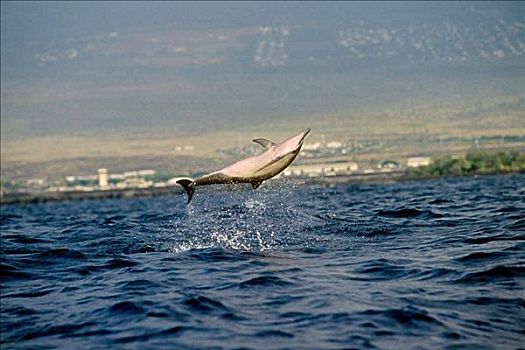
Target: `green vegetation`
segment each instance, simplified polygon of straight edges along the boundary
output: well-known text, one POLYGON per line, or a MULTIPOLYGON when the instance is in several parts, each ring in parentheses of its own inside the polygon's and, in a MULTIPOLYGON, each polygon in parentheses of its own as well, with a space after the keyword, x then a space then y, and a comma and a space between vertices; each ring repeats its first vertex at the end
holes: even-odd
POLYGON ((4 180, 0 180, 0 187, 2 190, 13 191, 19 190, 23 188, 24 188, 21 183, 15 181, 11 181, 7 180, 7 181, 4 180))
POLYGON ((435 159, 433 163, 427 166, 423 166, 406 170, 409 176, 422 177, 457 176, 475 175, 476 174, 491 174, 498 173, 525 172, 525 152, 512 151, 510 152, 499 152, 495 153, 479 152, 469 153, 464 157, 446 157, 435 159))

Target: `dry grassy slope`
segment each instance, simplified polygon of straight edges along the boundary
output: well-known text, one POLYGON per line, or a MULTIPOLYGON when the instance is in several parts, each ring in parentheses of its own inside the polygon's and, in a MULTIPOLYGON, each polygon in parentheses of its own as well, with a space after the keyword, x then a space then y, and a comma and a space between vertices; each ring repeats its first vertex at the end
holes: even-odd
MULTIPOLYGON (((150 130, 139 134, 128 131, 108 132, 104 134, 76 136, 72 135, 38 137, 15 140, 2 140, 1 154, 2 178, 34 177, 92 173, 99 167, 106 167, 115 172, 141 168, 153 168, 163 171, 186 173, 219 167, 229 160, 219 156, 216 150, 248 145, 253 137, 263 137, 278 141, 294 134, 306 127, 311 127, 313 131, 308 138, 308 143, 323 140, 386 140, 390 147, 354 155, 355 159, 372 158, 383 158, 423 152, 431 153, 437 145, 424 143, 426 137, 434 135, 445 137, 470 137, 512 135, 523 136, 525 132, 523 101, 517 97, 497 96, 490 99, 459 105, 440 105, 396 106, 386 110, 380 108, 366 112, 335 113, 330 115, 303 115, 284 118, 278 123, 256 125, 240 130, 220 130, 204 135, 195 135, 188 133, 173 133, 168 130, 150 130), (176 152, 176 146, 192 145, 196 149, 191 152, 176 152), (409 145, 395 140, 409 141, 409 145)), ((446 146, 463 150, 469 145, 451 144, 446 146)))

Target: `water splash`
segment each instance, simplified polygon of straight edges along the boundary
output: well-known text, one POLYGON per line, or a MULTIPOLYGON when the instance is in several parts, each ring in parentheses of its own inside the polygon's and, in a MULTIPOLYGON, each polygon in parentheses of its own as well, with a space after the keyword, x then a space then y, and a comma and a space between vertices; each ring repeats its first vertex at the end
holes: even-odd
POLYGON ((328 248, 339 245, 338 240, 352 235, 357 241, 356 228, 359 224, 357 219, 352 226, 337 229, 338 235, 324 235, 327 231, 334 232, 333 227, 342 221, 353 216, 355 211, 351 203, 347 205, 342 199, 342 192, 335 188, 318 188, 308 190, 306 197, 304 189, 281 184, 261 188, 257 190, 209 192, 202 193, 188 206, 180 206, 166 224, 160 229, 162 235, 156 235, 159 250, 181 253, 190 250, 216 248, 240 251, 257 252, 288 249, 292 247, 323 247, 328 248), (326 199, 320 207, 318 198, 326 199))
POLYGON ((171 225, 171 232, 172 236, 167 238, 167 243, 170 251, 179 252, 195 249, 220 248, 245 251, 260 252, 273 249, 275 245, 275 232, 282 227, 282 221, 277 225, 276 216, 281 217, 283 213, 288 211, 282 207, 290 193, 285 191, 277 191, 263 190, 256 191, 221 193, 212 193, 205 197, 201 197, 200 203, 189 205, 171 225))

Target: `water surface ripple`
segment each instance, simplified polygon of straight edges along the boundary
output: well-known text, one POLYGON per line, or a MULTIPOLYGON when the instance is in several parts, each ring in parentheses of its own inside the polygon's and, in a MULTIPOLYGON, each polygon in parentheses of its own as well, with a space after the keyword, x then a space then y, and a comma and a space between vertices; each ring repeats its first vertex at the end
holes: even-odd
POLYGON ((525 175, 514 175, 376 185, 365 184, 320 188, 262 188, 257 191, 199 193, 188 208, 184 196, 9 206, 1 207, 1 310, 0 333, 2 349, 332 349, 516 349, 525 345, 525 175))

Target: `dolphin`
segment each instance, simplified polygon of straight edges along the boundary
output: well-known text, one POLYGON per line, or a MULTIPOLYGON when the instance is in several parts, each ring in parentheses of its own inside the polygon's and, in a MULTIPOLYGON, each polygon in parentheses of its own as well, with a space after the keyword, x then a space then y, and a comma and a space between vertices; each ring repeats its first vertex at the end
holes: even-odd
POLYGON ((186 178, 181 178, 175 182, 179 184, 184 188, 187 194, 188 198, 187 204, 189 204, 193 196, 195 187, 204 185, 223 184, 251 183, 253 189, 257 189, 263 181, 267 180, 277 175, 290 165, 298 155, 306 136, 310 131, 310 127, 298 134, 277 144, 266 139, 260 138, 255 139, 252 141, 262 146, 266 150, 259 154, 236 162, 222 169, 203 176, 196 179, 186 178))

